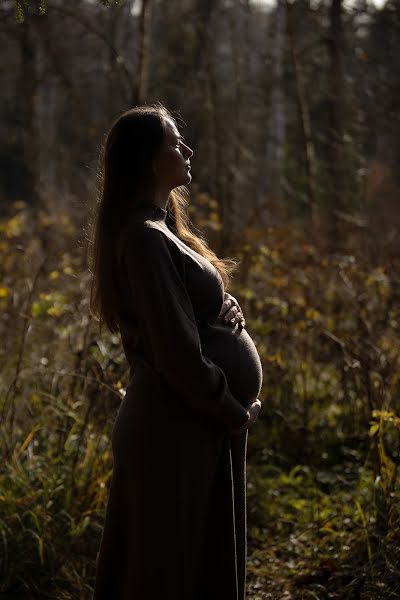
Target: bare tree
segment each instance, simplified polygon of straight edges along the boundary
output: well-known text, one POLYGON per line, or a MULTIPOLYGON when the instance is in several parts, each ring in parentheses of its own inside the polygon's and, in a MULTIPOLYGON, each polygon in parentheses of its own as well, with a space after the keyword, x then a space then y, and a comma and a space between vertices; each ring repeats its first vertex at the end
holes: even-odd
POLYGON ((286 1, 287 11, 287 23, 288 37, 293 70, 295 77, 295 86, 297 103, 301 129, 301 140, 306 172, 306 200, 309 213, 312 219, 315 217, 316 203, 316 169, 314 145, 312 139, 312 135, 310 113, 305 88, 305 83, 301 60, 296 44, 296 32, 293 15, 293 6, 286 1))
POLYGON ((271 54, 272 66, 272 79, 270 99, 270 107, 265 154, 265 168, 262 175, 260 191, 262 202, 267 194, 270 199, 279 200, 281 196, 281 178, 285 139, 286 122, 285 115, 285 96, 283 76, 286 45, 286 0, 277 0, 276 8, 271 22, 272 34, 271 54))
POLYGON ((328 190, 328 196, 331 215, 331 240, 334 245, 338 232, 338 213, 343 207, 345 201, 344 168, 344 163, 342 151, 344 128, 344 91, 345 87, 343 65, 343 11, 342 0, 332 0, 330 7, 330 26, 329 35, 327 40, 330 65, 329 69, 328 110, 329 139, 328 148, 328 173, 330 177, 330 184, 328 190))

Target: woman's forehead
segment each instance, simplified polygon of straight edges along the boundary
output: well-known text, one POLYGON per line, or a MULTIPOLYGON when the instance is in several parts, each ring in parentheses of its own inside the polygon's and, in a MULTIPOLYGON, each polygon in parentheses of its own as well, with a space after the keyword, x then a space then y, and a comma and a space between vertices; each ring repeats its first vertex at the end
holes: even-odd
POLYGON ((169 137, 172 138, 180 137, 180 135, 179 131, 174 123, 169 119, 165 119, 166 130, 169 137))

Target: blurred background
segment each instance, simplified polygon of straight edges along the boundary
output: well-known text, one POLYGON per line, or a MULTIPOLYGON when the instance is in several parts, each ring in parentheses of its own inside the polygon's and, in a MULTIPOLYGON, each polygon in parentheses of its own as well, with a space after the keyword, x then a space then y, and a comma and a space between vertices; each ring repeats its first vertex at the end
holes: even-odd
POLYGON ((229 288, 243 308, 247 328, 256 343, 264 366, 263 410, 250 432, 248 451, 248 548, 247 591, 249 600, 400 598, 399 488, 400 438, 400 308, 399 239, 400 217, 400 2, 325 0, 141 0, 0 1, 1 62, 0 67, 0 456, 0 597, 6 599, 90 599, 112 464, 110 433, 129 376, 119 337, 100 332, 88 309, 87 223, 96 195, 96 172, 99 153, 112 119, 132 106, 160 101, 172 111, 189 146, 194 150, 188 214, 219 256, 237 258, 239 265, 229 288))

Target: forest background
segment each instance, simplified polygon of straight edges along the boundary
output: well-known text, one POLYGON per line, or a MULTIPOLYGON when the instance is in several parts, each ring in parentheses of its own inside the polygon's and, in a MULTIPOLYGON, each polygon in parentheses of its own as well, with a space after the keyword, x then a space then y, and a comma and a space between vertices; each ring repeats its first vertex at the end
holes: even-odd
POLYGON ((0 11, 1 62, 0 67, 0 391, 0 597, 7 599, 90 599, 112 464, 110 432, 129 374, 118 336, 100 334, 88 308, 89 275, 85 253, 85 227, 96 190, 96 166, 104 135, 114 117, 134 105, 161 101, 178 116, 182 133, 193 150, 189 214, 217 254, 240 260, 229 291, 238 298, 264 364, 263 410, 250 432, 248 452, 248 599, 351 599, 400 598, 399 488, 400 434, 399 328, 400 323, 399 231, 400 95, 400 4, 391 0, 378 7, 365 1, 307 0, 268 2, 241 0, 128 0, 117 2, 49 0, 45 2, 1 0, 0 11))

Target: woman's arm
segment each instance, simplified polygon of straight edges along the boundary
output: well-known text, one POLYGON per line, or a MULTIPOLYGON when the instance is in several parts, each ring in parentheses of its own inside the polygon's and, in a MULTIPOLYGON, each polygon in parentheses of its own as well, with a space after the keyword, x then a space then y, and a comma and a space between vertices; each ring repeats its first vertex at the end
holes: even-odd
POLYGON ((127 277, 131 294, 132 307, 152 350, 155 370, 159 373, 180 398, 197 410, 219 419, 231 431, 240 427, 248 420, 249 414, 230 392, 224 372, 214 363, 202 354, 201 343, 193 309, 187 290, 171 256, 166 236, 158 229, 139 225, 130 230, 123 246, 121 256, 123 270, 127 277))

